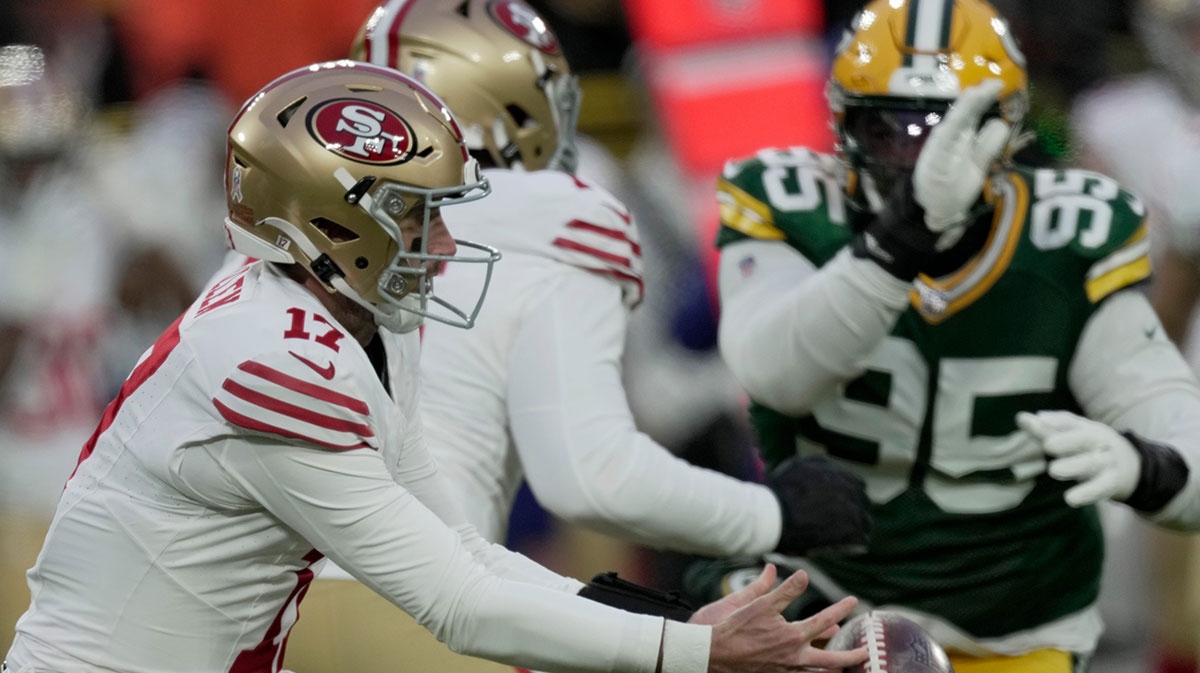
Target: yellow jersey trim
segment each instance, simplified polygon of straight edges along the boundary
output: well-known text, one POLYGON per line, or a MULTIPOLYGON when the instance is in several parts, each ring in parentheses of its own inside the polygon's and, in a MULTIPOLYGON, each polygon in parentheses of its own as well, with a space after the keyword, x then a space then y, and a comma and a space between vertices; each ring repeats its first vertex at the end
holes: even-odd
POLYGON ((1000 204, 993 219, 992 229, 982 251, 961 269, 949 277, 938 280, 923 274, 918 276, 917 282, 933 292, 954 296, 944 307, 936 311, 930 310, 922 299, 921 293, 916 289, 910 290, 910 302, 927 323, 936 324, 941 322, 972 304, 992 288, 1007 269, 1021 239, 1029 204, 1029 187, 1022 177, 1014 172, 1005 176, 1012 191, 1013 204, 1000 204), (983 274, 969 286, 962 285, 972 276, 976 275, 980 267, 990 256, 989 266, 983 274), (990 255, 996 246, 1001 246, 997 255, 990 255))
POLYGON ((719 178, 717 184, 717 198, 721 223, 730 228, 753 238, 769 240, 783 240, 787 237, 784 232, 774 225, 773 217, 769 206, 723 178, 719 178))
POLYGON ((1072 673, 1073 669, 1072 657, 1069 653, 1059 650, 1044 649, 1018 656, 974 657, 956 655, 949 657, 956 673, 1072 673))

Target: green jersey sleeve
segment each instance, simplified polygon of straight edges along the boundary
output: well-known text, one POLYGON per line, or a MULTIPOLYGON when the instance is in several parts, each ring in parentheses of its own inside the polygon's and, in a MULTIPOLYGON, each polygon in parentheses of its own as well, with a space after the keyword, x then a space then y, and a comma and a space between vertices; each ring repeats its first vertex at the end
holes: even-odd
POLYGON ((1029 176, 1034 197, 1029 215, 1030 239, 1036 247, 1044 251, 1060 249, 1070 255, 1082 276, 1088 301, 1095 304, 1117 291, 1148 279, 1151 274, 1145 207, 1138 197, 1120 187, 1116 181, 1102 174, 1078 169, 1042 169, 1031 172, 1029 176))
POLYGON ((753 157, 728 162, 716 186, 721 224, 716 241, 718 249, 738 240, 752 239, 784 241, 818 266, 828 262, 851 238, 844 192, 837 175, 836 157, 821 155, 802 148, 762 150, 753 157))

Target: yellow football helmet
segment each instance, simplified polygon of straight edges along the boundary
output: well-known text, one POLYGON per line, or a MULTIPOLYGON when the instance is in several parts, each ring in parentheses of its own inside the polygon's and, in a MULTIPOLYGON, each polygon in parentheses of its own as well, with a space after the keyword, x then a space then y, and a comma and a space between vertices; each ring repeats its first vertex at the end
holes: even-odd
POLYGON ((1027 77, 1024 59, 1005 20, 984 0, 873 0, 856 15, 837 49, 828 90, 840 152, 847 158, 868 204, 878 209, 883 197, 900 178, 910 175, 920 150, 929 133, 962 90, 988 79, 998 79, 1004 82, 997 107, 990 116, 1000 115, 1012 128, 1009 143, 1010 155, 1028 106, 1027 77))
POLYGON ((555 34, 534 10, 520 0, 391 0, 378 6, 359 32, 352 47, 351 58, 395 68, 426 84, 445 100, 463 124, 468 148, 498 167, 531 170, 549 168, 574 172, 576 161, 574 138, 581 96, 576 77, 572 76, 555 34))
POLYGON ((468 155, 458 124, 443 103, 421 84, 393 70, 350 61, 337 61, 300 68, 271 82, 244 104, 229 128, 226 171, 227 231, 231 247, 248 256, 278 263, 298 263, 308 270, 332 292, 340 293, 371 312, 379 325, 398 332, 414 330, 424 317, 470 328, 487 292, 486 280, 473 309, 462 309, 433 295, 431 274, 444 262, 471 262, 487 264, 487 280, 500 253, 487 246, 457 239, 455 244, 476 254, 435 255, 427 252, 432 212, 439 207, 482 198, 490 189, 475 160, 468 155), (421 212, 422 236, 406 242, 398 223, 421 212))

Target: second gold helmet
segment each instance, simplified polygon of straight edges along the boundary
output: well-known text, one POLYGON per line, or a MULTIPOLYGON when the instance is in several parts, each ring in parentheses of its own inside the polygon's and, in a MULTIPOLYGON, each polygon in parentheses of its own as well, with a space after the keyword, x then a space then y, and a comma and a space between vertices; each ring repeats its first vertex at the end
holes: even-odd
POLYGON ((576 163, 574 136, 581 94, 575 78, 571 74, 557 38, 537 12, 520 0, 391 0, 378 6, 361 29, 351 50, 351 58, 394 68, 426 84, 445 100, 463 126, 469 149, 499 167, 532 170, 551 168, 573 172, 576 163))

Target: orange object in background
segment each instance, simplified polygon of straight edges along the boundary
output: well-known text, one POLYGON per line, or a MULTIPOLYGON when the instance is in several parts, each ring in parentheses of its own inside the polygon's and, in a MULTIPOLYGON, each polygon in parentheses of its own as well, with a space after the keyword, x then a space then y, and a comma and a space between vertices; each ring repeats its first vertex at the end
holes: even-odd
POLYGON ((640 45, 655 47, 673 47, 750 39, 755 40, 765 36, 789 33, 819 34, 825 29, 821 0, 626 0, 626 13, 635 38, 640 45))
POLYGON ((822 50, 823 12, 819 0, 625 0, 626 11, 655 108, 670 147, 692 188, 693 202, 689 204, 711 285, 714 289, 717 255, 712 243, 717 223, 715 181, 726 159, 748 156, 765 147, 805 146, 822 152, 832 148, 833 136, 824 90, 829 68, 822 50))
POLYGON ((119 30, 130 57, 135 92, 140 97, 173 80, 195 73, 203 75, 224 92, 235 107, 276 76, 313 62, 345 58, 356 31, 379 0, 252 0, 123 0, 115 7, 119 30))

